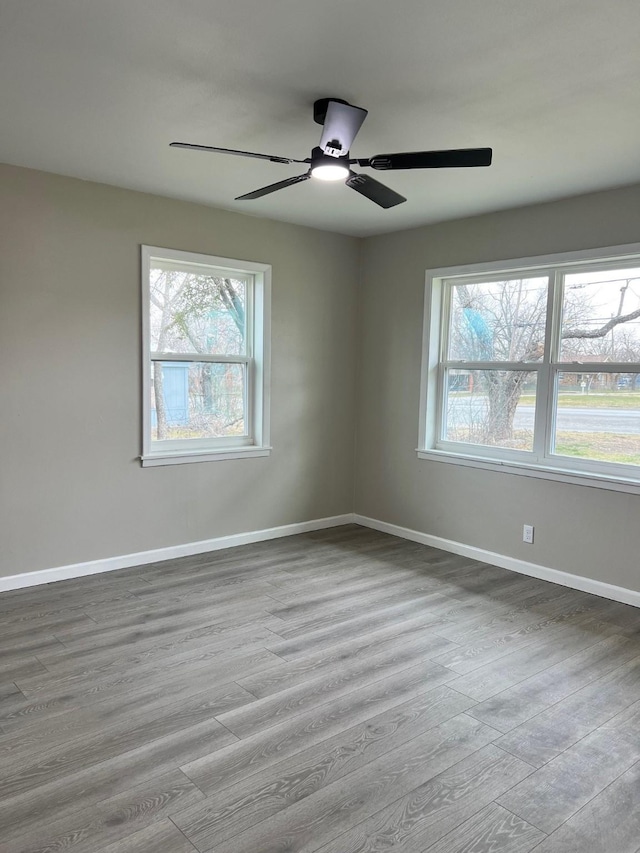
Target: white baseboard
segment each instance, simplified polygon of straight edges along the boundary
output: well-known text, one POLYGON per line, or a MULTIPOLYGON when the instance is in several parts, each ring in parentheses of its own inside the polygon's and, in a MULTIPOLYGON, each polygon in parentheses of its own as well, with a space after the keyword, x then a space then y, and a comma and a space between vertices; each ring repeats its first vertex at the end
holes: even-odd
POLYGON ((543 566, 483 549, 357 514, 348 513, 341 515, 220 537, 119 556, 4 577, 0 577, 0 592, 96 574, 234 547, 354 523, 402 538, 540 579, 609 599, 640 607, 640 592, 543 566))
POLYGON ((389 523, 355 514, 353 520, 357 524, 406 539, 516 572, 634 606, 640 607, 640 592, 536 564, 451 540, 413 530, 389 523))
POLYGON ((0 577, 0 592, 43 584, 111 571, 229 548, 292 535, 354 523, 354 515, 349 513, 341 515, 237 534, 109 558, 102 559, 4 577, 0 577))

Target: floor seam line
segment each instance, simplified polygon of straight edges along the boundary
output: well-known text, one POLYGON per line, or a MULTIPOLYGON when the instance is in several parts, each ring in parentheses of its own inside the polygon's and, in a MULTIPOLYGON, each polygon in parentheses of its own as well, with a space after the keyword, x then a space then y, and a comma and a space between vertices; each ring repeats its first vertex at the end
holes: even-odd
POLYGON ((173 820, 172 816, 168 815, 167 818, 175 828, 185 839, 187 842, 193 849, 197 853, 202 853, 199 848, 195 846, 195 845, 173 820))

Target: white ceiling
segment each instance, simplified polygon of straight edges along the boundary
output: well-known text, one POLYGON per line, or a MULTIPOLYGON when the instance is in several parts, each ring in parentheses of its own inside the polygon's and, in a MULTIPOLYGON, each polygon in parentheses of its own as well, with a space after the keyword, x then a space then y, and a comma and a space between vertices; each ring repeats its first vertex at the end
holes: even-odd
POLYGON ((640 181, 640 2, 633 0, 306 0, 0 0, 0 161, 25 166, 356 235, 368 235, 640 181), (321 129, 312 119, 312 101, 323 96, 339 97, 370 111, 351 152, 356 157, 399 151, 485 146, 494 148, 494 166, 484 169, 368 173, 407 196, 408 202, 386 212, 342 185, 309 181, 253 202, 234 202, 234 196, 305 171, 300 167, 168 148, 173 140, 244 149, 303 159, 319 140, 321 129))

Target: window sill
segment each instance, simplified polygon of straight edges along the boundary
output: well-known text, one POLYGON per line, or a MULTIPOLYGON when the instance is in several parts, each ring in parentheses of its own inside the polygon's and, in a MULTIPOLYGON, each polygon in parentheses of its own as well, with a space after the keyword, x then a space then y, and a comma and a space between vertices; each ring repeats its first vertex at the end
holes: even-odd
POLYGON ((420 459, 483 469, 492 471, 556 481, 566 483, 634 494, 640 494, 640 481, 631 479, 587 472, 582 472, 544 465, 493 459, 453 453, 442 450, 418 450, 416 452, 420 459))
POLYGON ((217 450, 197 451, 187 452, 183 451, 159 453, 139 457, 142 467, 150 467, 213 461, 220 461, 261 457, 268 457, 271 453, 272 448, 265 446, 245 446, 247 447, 223 448, 217 450))

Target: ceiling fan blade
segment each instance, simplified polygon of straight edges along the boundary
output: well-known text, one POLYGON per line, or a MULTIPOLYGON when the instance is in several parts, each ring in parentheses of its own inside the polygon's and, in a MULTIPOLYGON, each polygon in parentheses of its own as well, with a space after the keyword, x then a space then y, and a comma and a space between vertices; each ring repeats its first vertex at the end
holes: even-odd
POLYGON ((407 169, 443 168, 490 166, 492 159, 492 148, 476 148, 474 149, 458 149, 437 151, 415 152, 375 155, 367 161, 356 161, 362 166, 367 165, 375 169, 384 170, 407 169))
POLYGON ((309 172, 307 173, 284 180, 261 188, 238 197, 234 200, 250 200, 257 199, 274 192, 304 181, 308 180, 311 176, 309 172))
POLYGON ((367 175, 352 173, 346 181, 346 185, 380 206, 387 209, 407 201, 407 199, 381 183, 367 175))
POLYGON ((306 160, 300 160, 238 150, 178 142, 171 142, 170 147, 182 148, 184 149, 206 151, 234 155, 270 161, 284 164, 309 162, 306 160))
POLYGON ((336 101, 329 101, 327 108, 323 131, 320 142, 320 147, 325 153, 335 157, 346 155, 350 148, 368 113, 367 110, 347 104, 340 103, 336 101))

